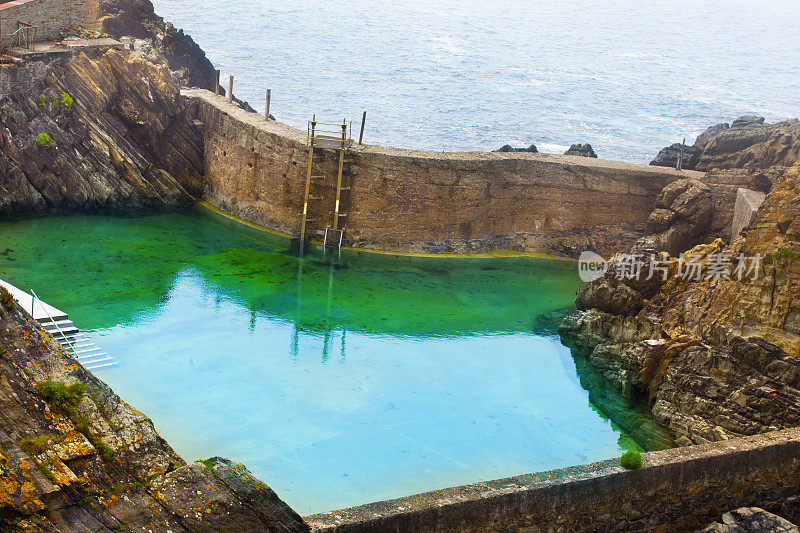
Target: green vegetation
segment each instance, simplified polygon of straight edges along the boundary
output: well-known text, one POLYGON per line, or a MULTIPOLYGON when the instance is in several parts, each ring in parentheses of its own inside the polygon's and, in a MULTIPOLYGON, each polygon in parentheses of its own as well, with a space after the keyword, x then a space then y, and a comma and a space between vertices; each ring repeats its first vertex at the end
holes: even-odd
POLYGON ((44 464, 37 462, 37 466, 41 473, 54 485, 59 485, 56 478, 52 471, 47 468, 44 464))
POLYGON ((0 302, 6 309, 10 310, 15 308, 16 302, 13 297, 5 287, 0 287, 0 302))
POLYGON ((40 133, 37 137, 36 143, 41 147, 42 147, 46 146, 51 143, 55 146, 57 145, 56 144, 54 140, 46 133, 40 133))
POLYGON ((117 455, 117 451, 114 449, 108 446, 101 440, 96 444, 93 442, 100 452, 101 459, 107 463, 112 461, 117 455))
POLYGON ((68 110, 72 109, 73 103, 73 99, 67 92, 62 92, 60 98, 60 104, 63 109, 68 110))
POLYGON ((38 455, 45 451, 49 443, 57 440, 55 436, 49 434, 36 437, 25 437, 20 440, 18 444, 21 449, 30 455, 38 455))
POLYGON ((38 97, 38 102, 40 107, 45 107, 47 102, 46 101, 46 97, 44 94, 40 94, 38 97))
POLYGON ((38 390, 44 398, 51 406, 55 410, 63 414, 71 416, 75 414, 75 410, 85 394, 86 386, 82 381, 71 385, 67 385, 59 382, 43 381, 37 385, 38 390))
POLYGON ((44 381, 36 385, 42 395, 55 411, 67 415, 76 427, 90 442, 98 451, 102 460, 106 462, 111 462, 116 458, 117 452, 114 448, 107 446, 100 436, 91 431, 88 417, 77 413, 76 409, 86 391, 85 383, 80 382, 70 385, 57 382, 44 381))
POLYGON ((201 460, 199 459, 194 462, 199 463, 200 463, 207 467, 209 469, 213 471, 213 464, 211 460, 209 459, 205 460, 201 460))
POLYGON ((27 367, 23 367, 22 371, 26 376, 31 377, 33 376, 33 372, 28 368, 27 367))
POLYGON ((800 254, 794 252, 788 249, 782 248, 774 253, 774 259, 779 260, 777 259, 787 258, 795 260, 800 258, 800 254))
POLYGON ((707 302, 706 301, 705 299, 701 299, 697 304, 697 307, 700 308, 705 306, 707 302))
POLYGON ((641 468, 643 464, 642 454, 633 450, 628 450, 620 459, 620 465, 625 468, 631 470, 637 470, 641 468))
POLYGON ((79 500, 78 503, 80 505, 84 505, 89 503, 97 499, 97 495, 87 495, 79 500))

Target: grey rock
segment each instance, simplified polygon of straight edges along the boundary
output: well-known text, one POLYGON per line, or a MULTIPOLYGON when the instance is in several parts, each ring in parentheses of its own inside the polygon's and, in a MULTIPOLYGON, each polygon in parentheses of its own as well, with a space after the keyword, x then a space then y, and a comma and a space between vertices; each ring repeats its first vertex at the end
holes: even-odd
POLYGON ((797 526, 788 520, 757 507, 743 507, 723 514, 721 523, 713 523, 699 531, 703 533, 796 533, 800 532, 797 526))
POLYGON ((597 156, 592 147, 589 143, 584 144, 575 144, 571 145, 569 149, 563 155, 577 156, 597 158, 597 156))
POLYGON ((619 282, 605 278, 601 278, 585 284, 578 289, 576 296, 576 307, 580 310, 586 310, 594 308, 616 315, 632 315, 641 310, 643 303, 642 295, 631 287, 619 282))
POLYGON ((515 148, 510 145, 505 145, 494 151, 497 152, 511 153, 514 152, 520 152, 539 153, 535 145, 531 144, 528 148, 515 148))
POLYGON ((720 133, 730 128, 729 123, 719 123, 706 129, 704 132, 697 136, 693 145, 693 147, 702 151, 709 142, 720 133))
POLYGON ((760 117, 752 115, 745 115, 741 116, 732 122, 731 128, 742 128, 750 126, 759 126, 763 125, 765 120, 764 117, 760 117))

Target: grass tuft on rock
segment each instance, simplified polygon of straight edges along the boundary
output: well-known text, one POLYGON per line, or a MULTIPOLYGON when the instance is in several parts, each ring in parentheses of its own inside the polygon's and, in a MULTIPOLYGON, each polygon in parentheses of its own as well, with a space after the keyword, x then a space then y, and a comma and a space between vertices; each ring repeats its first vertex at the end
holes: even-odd
POLYGON ((37 455, 43 453, 46 449, 49 443, 56 441, 56 437, 48 434, 37 437, 25 437, 20 440, 18 444, 21 449, 30 455, 37 455))
POLYGON ((636 470, 640 469, 643 465, 643 461, 641 453, 633 450, 628 450, 620 459, 620 465, 625 468, 629 470, 636 470))
POLYGON ((55 410, 65 415, 74 416, 76 408, 84 396, 86 389, 85 383, 80 382, 70 385, 58 382, 44 381, 37 385, 38 390, 44 398, 51 406, 55 410))

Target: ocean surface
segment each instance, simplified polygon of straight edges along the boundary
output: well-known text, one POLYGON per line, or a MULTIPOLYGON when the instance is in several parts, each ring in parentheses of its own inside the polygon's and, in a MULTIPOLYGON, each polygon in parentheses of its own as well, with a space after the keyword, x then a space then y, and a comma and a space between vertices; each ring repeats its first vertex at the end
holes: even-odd
POLYGON ((236 76, 235 94, 263 112, 267 87, 273 90, 271 113, 279 120, 304 130, 313 113, 323 122, 352 121, 355 137, 363 110, 367 112, 365 143, 434 150, 492 150, 508 143, 519 147, 535 143, 542 152, 562 153, 571 143, 590 142, 600 157, 647 164, 663 146, 687 138, 688 144, 708 126, 752 113, 773 121, 800 116, 800 2, 783 0, 606 0, 535 1, 525 0, 436 0, 409 2, 358 0, 340 2, 239 0, 153 0, 157 13, 192 35, 222 74, 225 86, 229 73, 236 76))
POLYGON ((571 307, 579 281, 575 262, 531 258, 477 259, 397 258, 390 256, 346 253, 332 262, 313 252, 300 259, 287 251, 290 243, 200 210, 135 216, 62 216, 0 223, 0 277, 21 288, 34 290, 47 302, 68 313, 77 326, 120 365, 94 372, 130 404, 148 415, 178 453, 188 461, 219 455, 242 462, 301 514, 324 511, 451 486, 618 457, 627 449, 660 449, 671 445, 665 429, 655 423, 646 406, 627 401, 584 360, 562 344, 554 328, 571 307))

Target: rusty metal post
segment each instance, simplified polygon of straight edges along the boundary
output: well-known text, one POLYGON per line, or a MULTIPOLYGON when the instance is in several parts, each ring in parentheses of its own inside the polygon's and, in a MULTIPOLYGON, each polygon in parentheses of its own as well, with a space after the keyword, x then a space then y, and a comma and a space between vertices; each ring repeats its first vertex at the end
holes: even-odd
POLYGON ((684 155, 685 143, 686 139, 684 137, 680 150, 680 152, 676 168, 679 170, 682 170, 682 164, 684 155))
POLYGON ((270 115, 271 93, 271 89, 267 89, 266 101, 265 116, 266 120, 270 120, 270 115))
POLYGON ((363 112, 363 113, 360 131, 359 141, 359 145, 361 145, 363 141, 363 137, 365 124, 366 116, 366 111, 363 112))
POLYGON ((216 70, 215 94, 218 96, 220 95, 220 80, 221 72, 220 70, 216 70))
POLYGON ((231 102, 233 101, 233 94, 234 76, 230 74, 229 83, 228 101, 231 102))

